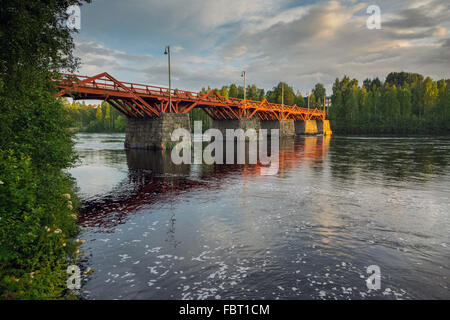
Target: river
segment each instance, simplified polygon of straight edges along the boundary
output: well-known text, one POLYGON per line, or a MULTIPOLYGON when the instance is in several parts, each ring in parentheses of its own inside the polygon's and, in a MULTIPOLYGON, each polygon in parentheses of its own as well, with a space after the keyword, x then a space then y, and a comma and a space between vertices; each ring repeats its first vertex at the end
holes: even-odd
POLYGON ((298 137, 280 143, 280 167, 277 175, 261 176, 258 165, 173 165, 168 154, 160 151, 126 151, 123 146, 124 134, 78 134, 76 148, 81 160, 70 172, 76 179, 83 205, 79 221, 81 229, 80 239, 87 240, 81 248, 84 256, 78 263, 95 272, 83 277, 81 296, 85 299, 450 299, 450 137, 298 137), (366 284, 368 265, 380 267, 380 289, 369 290, 366 284))

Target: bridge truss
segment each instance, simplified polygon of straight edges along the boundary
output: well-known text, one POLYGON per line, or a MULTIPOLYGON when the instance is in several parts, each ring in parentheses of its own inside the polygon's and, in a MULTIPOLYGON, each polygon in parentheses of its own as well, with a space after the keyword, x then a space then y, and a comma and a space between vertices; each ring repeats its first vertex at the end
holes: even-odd
POLYGON ((213 119, 222 120, 258 117, 262 120, 275 120, 290 119, 303 121, 308 120, 326 120, 327 112, 316 107, 312 108, 300 107, 296 105, 292 106, 271 103, 266 100, 256 101, 220 96, 214 89, 207 93, 199 93, 175 89, 171 89, 171 105, 169 105, 169 89, 161 87, 119 81, 106 72, 91 77, 71 74, 63 74, 59 77, 52 79, 56 84, 59 90, 57 96, 71 97, 77 100, 92 99, 106 101, 124 115, 130 118, 158 118, 162 112, 181 113, 187 113, 194 108, 200 108, 213 119))

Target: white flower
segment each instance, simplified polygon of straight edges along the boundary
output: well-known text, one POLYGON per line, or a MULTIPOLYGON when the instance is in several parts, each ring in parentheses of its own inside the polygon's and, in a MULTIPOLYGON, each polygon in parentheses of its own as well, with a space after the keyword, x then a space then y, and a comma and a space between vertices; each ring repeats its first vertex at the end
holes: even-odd
POLYGON ((67 193, 62 195, 65 199, 70 200, 71 199, 71 195, 67 193))
POLYGON ((62 230, 58 228, 53 231, 55 232, 53 233, 58 234, 62 232, 62 230))
POLYGON ((4 183, 4 182, 0 180, 0 185, 3 185, 4 183))

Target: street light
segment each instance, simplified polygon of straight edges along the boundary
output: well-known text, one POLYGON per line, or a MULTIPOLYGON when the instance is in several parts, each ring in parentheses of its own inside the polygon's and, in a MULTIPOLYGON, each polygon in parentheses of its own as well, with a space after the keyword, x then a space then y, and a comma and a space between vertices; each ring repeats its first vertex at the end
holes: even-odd
POLYGON ((308 93, 308 111, 309 113, 310 105, 310 93, 308 93))
MULTIPOLYGON (((242 77, 244 78, 244 107, 246 107, 246 71, 242 71, 241 76, 242 77)), ((245 114, 247 110, 245 108, 244 110, 245 114)))
POLYGON ((244 103, 246 100, 246 71, 242 71, 241 76, 242 77, 244 78, 244 103))
POLYGON ((168 64, 169 82, 169 109, 170 111, 172 106, 171 103, 171 71, 170 54, 170 46, 167 46, 165 49, 164 54, 167 55, 168 55, 168 64))

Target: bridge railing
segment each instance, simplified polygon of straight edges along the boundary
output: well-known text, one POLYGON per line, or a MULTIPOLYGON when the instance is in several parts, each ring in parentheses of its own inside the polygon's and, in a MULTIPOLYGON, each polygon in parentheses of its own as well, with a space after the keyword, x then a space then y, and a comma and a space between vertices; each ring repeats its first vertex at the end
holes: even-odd
MULTIPOLYGON (((249 109, 272 110, 270 111, 297 113, 310 114, 314 116, 324 116, 326 113, 318 107, 306 108, 304 107, 283 105, 269 102, 267 100, 259 101, 223 96, 218 95, 216 92, 202 93, 177 89, 171 89, 171 96, 175 98, 179 98, 202 102, 214 102, 215 104, 233 106, 249 109)), ((134 93, 140 95, 167 97, 169 96, 169 89, 165 87, 156 86, 127 82, 118 82, 111 79, 105 74, 101 77, 88 81, 92 77, 70 74, 62 74, 62 78, 51 79, 57 83, 58 87, 70 90, 76 86, 80 87, 126 93, 129 90, 134 93)))

